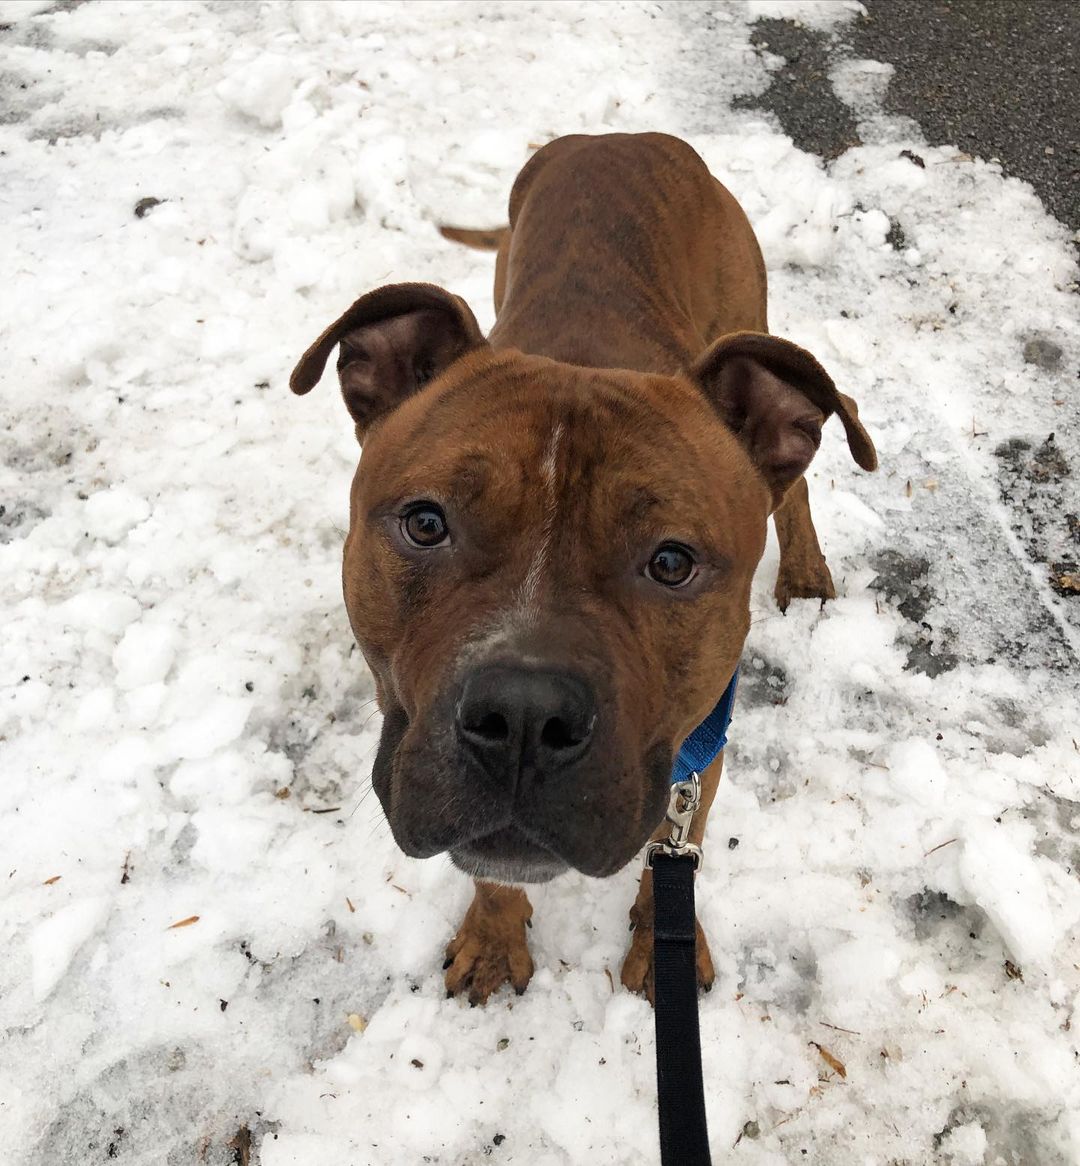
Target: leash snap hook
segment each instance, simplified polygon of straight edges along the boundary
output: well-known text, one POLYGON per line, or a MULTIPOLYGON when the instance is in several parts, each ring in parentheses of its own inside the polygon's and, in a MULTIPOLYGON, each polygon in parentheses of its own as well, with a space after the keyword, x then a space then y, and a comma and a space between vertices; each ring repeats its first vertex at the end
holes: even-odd
POLYGON ((674 858, 689 857, 693 859, 695 872, 701 868, 703 861, 702 849, 689 841, 690 828, 694 814, 700 806, 701 796, 700 778, 698 772, 692 772, 688 779, 673 784, 666 816, 672 827, 667 839, 649 842, 645 855, 645 866, 651 869, 655 854, 661 853, 674 858))

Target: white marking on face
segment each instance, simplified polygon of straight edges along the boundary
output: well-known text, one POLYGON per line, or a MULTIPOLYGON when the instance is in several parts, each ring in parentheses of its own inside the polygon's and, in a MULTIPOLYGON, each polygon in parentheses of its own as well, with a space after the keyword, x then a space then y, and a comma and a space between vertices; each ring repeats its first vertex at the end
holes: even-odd
POLYGON ((529 629, 519 610, 513 608, 497 614, 493 623, 463 645, 457 659, 457 666, 459 670, 484 664, 503 653, 511 656, 517 665, 527 668, 542 668, 545 662, 542 658, 531 653, 520 651, 520 637, 529 629))
POLYGON ((474 666, 498 654, 500 650, 512 650, 516 661, 526 667, 540 667, 544 663, 540 658, 520 652, 519 643, 535 621, 541 581, 548 567, 559 501, 558 456, 564 430, 563 422, 558 422, 553 429, 541 459, 540 468, 541 485, 544 492, 544 510, 535 550, 525 577, 513 596, 509 605, 494 613, 491 621, 462 647, 458 662, 459 668, 474 666))
POLYGON ((538 538, 537 548, 517 597, 517 609, 527 624, 535 616, 540 582, 549 564, 550 553, 558 507, 558 453, 564 430, 563 424, 560 420, 553 429, 541 461, 541 475, 544 494, 544 514, 538 538))

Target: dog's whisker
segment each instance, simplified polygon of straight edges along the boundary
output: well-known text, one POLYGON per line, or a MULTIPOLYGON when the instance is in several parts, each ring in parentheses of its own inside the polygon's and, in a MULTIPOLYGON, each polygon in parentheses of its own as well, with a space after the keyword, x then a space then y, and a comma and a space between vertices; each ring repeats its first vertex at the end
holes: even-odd
POLYGON ((356 801, 353 807, 348 814, 350 820, 355 814, 364 804, 370 796, 373 791, 373 786, 369 785, 367 789, 363 793, 356 801))

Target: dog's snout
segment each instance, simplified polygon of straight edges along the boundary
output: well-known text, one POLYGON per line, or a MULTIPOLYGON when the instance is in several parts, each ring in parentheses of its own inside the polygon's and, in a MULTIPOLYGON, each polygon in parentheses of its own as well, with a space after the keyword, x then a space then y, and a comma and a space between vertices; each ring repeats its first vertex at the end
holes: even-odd
POLYGON ((582 678, 563 671, 528 669, 505 666, 485 666, 471 673, 465 682, 457 709, 457 732, 460 741, 489 771, 515 781, 520 773, 544 774, 556 771, 580 759, 590 745, 596 720, 596 702, 591 688, 582 678))

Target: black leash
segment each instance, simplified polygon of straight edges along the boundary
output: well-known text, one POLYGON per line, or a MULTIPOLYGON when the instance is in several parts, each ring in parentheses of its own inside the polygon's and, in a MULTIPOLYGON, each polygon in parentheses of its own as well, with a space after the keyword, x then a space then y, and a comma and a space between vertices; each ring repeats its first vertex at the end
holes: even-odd
POLYGON ((701 1060, 696 961, 696 925, 694 877, 702 862, 702 850, 689 841, 690 824, 700 804, 700 774, 719 757, 726 745, 738 680, 738 667, 712 712, 695 728, 679 749, 673 768, 671 794, 667 815, 671 828, 668 838, 648 844, 644 864, 652 869, 654 906, 654 999, 661 1166, 711 1166, 701 1060))
POLYGON ((696 963, 696 925, 694 882, 697 860, 691 855, 677 857, 657 852, 652 861, 654 908, 654 977, 657 1080, 661 1161, 664 1166, 711 1166, 702 1075, 696 963))

